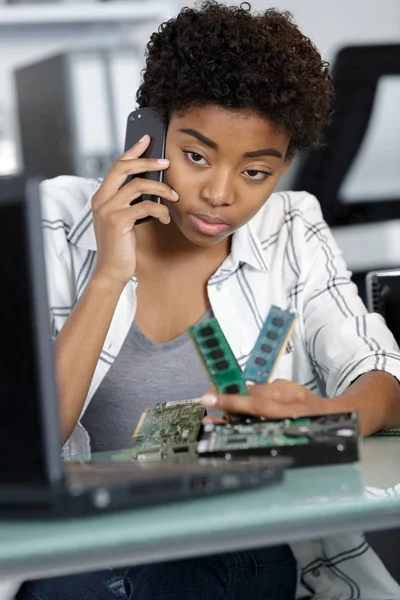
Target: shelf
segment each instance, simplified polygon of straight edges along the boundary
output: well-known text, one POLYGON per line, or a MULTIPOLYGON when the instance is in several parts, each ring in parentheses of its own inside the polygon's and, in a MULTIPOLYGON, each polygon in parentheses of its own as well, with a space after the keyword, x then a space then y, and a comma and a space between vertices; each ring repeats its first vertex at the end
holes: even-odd
POLYGON ((141 21, 165 15, 170 7, 173 13, 173 5, 166 0, 129 0, 124 1, 116 1, 92 3, 63 3, 28 5, 13 5, 0 7, 0 27, 6 26, 37 25, 60 25, 94 23, 114 23, 130 21, 141 21))

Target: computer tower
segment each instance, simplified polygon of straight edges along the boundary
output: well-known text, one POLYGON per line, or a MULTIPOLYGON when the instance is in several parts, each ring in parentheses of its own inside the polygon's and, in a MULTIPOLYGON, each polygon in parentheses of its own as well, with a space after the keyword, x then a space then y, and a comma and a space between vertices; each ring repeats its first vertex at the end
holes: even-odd
POLYGON ((139 50, 134 45, 110 49, 84 49, 58 54, 16 70, 15 75, 22 158, 25 170, 48 179, 59 175, 76 175, 84 177, 102 177, 116 158, 123 153, 126 121, 128 115, 136 106, 135 96, 140 79, 141 60, 139 50))

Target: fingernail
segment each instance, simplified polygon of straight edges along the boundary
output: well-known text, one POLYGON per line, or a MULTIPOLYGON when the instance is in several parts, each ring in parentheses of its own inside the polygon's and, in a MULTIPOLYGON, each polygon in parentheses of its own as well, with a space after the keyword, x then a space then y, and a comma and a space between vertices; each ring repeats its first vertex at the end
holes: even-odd
POLYGON ((169 160, 167 159, 157 159, 157 162, 162 165, 169 165, 169 160))
POLYGON ((202 404, 205 406, 209 407, 214 406, 217 402, 217 397, 211 394, 207 394, 202 397, 202 404))
POLYGON ((164 222, 165 224, 169 224, 171 220, 171 219, 169 216, 167 221, 166 219, 164 222))
POLYGON ((179 198, 179 194, 175 191, 173 189, 172 194, 172 195, 177 201, 179 198))
POLYGON ((149 134, 145 134, 139 141, 139 143, 146 141, 149 136, 147 135, 149 134))

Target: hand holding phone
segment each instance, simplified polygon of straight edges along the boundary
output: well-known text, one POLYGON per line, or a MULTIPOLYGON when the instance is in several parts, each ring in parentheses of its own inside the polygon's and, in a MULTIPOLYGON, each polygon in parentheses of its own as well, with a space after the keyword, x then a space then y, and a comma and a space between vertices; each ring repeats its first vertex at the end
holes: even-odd
MULTIPOLYGON (((158 111, 151 107, 146 107, 132 112, 128 117, 127 122, 125 145, 125 153, 145 135, 150 135, 150 142, 142 156, 146 158, 162 159, 165 157, 166 125, 158 111)), ((140 175, 143 179, 160 182, 164 181, 164 171, 150 171, 140 175)), ((157 195, 146 194, 142 194, 142 196, 133 202, 138 203, 145 200, 150 200, 157 203, 161 203, 161 197, 157 195)), ((137 222, 136 224, 153 219, 153 217, 149 216, 137 222)), ((135 175, 131 174, 127 179, 124 185, 130 182, 135 175)))
POLYGON ((178 194, 167 185, 159 180, 160 175, 169 165, 167 159, 143 158, 150 144, 150 138, 147 134, 115 162, 92 199, 93 220, 98 252, 95 274, 119 287, 124 287, 134 274, 136 267, 136 240, 134 228, 137 223, 149 217, 158 219, 166 225, 170 222, 169 210, 166 205, 149 200, 134 202, 145 195, 172 201, 178 200, 178 194), (152 173, 153 179, 138 177, 144 173, 152 173), (128 176, 132 176, 128 182, 126 182, 128 176))

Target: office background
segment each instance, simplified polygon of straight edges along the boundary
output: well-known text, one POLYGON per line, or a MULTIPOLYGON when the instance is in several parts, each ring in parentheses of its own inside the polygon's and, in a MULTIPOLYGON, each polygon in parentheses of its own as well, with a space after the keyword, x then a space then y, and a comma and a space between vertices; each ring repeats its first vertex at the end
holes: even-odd
MULTIPOLYGON (((0 0, 0 175, 23 168, 21 123, 18 110, 18 99, 15 71, 55 56, 80 54, 86 69, 76 69, 81 75, 90 71, 91 58, 101 47, 107 56, 117 56, 112 72, 115 76, 111 107, 104 109, 104 98, 92 93, 91 85, 82 88, 78 73, 76 82, 78 112, 85 128, 79 138, 83 145, 81 162, 72 168, 92 169, 94 174, 105 165, 99 158, 99 150, 110 161, 113 153, 123 149, 124 126, 128 112, 133 109, 136 89, 144 63, 143 51, 150 34, 160 22, 176 14, 181 7, 193 4, 192 0, 128 0, 111 2, 79 1, 32 3, 11 6, 0 0), (97 126, 96 115, 101 119, 106 115, 110 121, 106 126, 113 130, 106 139, 97 126)), ((271 6, 291 11, 302 31, 313 40, 324 58, 333 63, 340 49, 350 46, 386 44, 400 45, 400 0, 252 0, 254 9, 265 9, 271 6)), ((400 77, 391 76, 380 83, 364 145, 360 149, 362 162, 346 182, 344 193, 352 202, 365 201, 372 195, 396 202, 400 199, 400 121, 398 114, 400 103, 400 77)), ((361 289, 365 272, 371 268, 400 267, 400 219, 391 219, 384 222, 379 221, 334 227, 334 233, 361 289)), ((387 546, 385 561, 400 581, 399 565, 393 560, 397 552, 389 551, 391 546, 398 547, 398 531, 374 538, 375 546, 387 546)), ((36 139, 37 155, 46 147, 51 132, 45 130, 36 139)), ((298 165, 294 166, 279 188, 291 188, 298 165)), ((98 79, 99 71, 92 67, 91 74, 98 79)), ((229 4, 240 3, 230 0, 229 4)))
MULTIPOLYGON (((60 0, 40 2, 33 0, 0 0, 0 174, 12 172, 26 166, 45 177, 68 173, 86 176, 101 176, 123 149, 126 118, 135 105, 135 93, 144 64, 143 51, 150 34, 160 22, 176 14, 181 7, 194 4, 194 0, 60 0), (37 75, 24 67, 40 65, 41 86, 31 85, 37 75), (60 60, 48 70, 46 60, 58 56, 60 60), (57 111, 61 101, 65 108, 57 111)), ((368 128, 356 155, 338 190, 343 202, 364 203, 374 200, 392 201, 394 209, 382 225, 382 217, 355 218, 344 223, 328 218, 363 296, 364 275, 370 269, 400 266, 400 247, 398 240, 400 229, 400 128, 398 116, 400 101, 400 74, 379 78, 368 128)), ((258 11, 272 6, 292 12, 299 26, 316 44, 324 58, 334 66, 337 55, 345 47, 391 45, 400 53, 400 1, 394 0, 253 0, 252 7, 258 11)), ((304 178, 296 181, 300 164, 296 161, 277 189, 302 189, 304 178)), ((317 193, 325 211, 324 198, 317 193)), ((231 0, 226 3, 240 4, 238 0, 231 0)))

